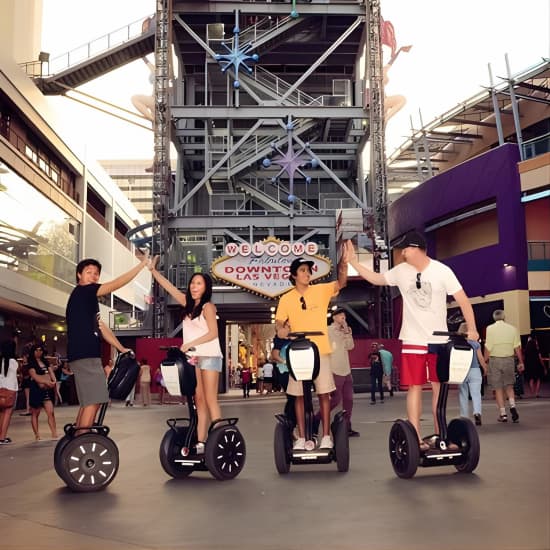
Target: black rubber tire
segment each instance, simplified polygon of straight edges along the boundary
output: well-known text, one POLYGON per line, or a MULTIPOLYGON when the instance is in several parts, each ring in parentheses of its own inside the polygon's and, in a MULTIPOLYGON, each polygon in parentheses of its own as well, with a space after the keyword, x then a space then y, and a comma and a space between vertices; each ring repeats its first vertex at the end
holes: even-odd
POLYGON ((404 479, 410 478, 414 476, 418 468, 420 453, 418 438, 414 427, 408 420, 397 420, 393 425, 389 437, 389 450, 392 466, 397 476, 404 479))
POLYGON ((274 459, 276 468, 279 474, 287 474, 290 470, 291 463, 289 450, 290 444, 290 436, 289 431, 282 423, 276 422, 274 433, 274 459))
POLYGON ((333 427, 334 449, 338 472, 347 472, 349 469, 350 458, 349 443, 349 436, 347 422, 343 419, 340 421, 335 423, 333 427))
POLYGON ((94 433, 86 433, 69 440, 60 453, 60 466, 63 470, 62 478, 71 490, 77 492, 93 492, 101 490, 108 486, 117 474, 119 463, 119 455, 117 446, 109 437, 94 433))
POLYGON ((454 465, 457 471, 463 473, 470 473, 474 471, 479 463, 480 453, 480 445, 478 433, 472 421, 466 418, 456 418, 451 421, 448 427, 448 439, 460 447, 464 454, 460 462, 454 465))
POLYGON ((168 429, 161 440, 159 451, 159 457, 161 465, 164 471, 173 478, 180 479, 188 477, 195 469, 193 466, 187 466, 174 461, 176 458, 181 457, 181 450, 187 434, 188 427, 181 427, 174 429, 168 429))
POLYGON ((244 439, 237 427, 233 426, 222 426, 211 431, 206 442, 205 451, 205 455, 206 465, 211 474, 218 480, 229 480, 235 478, 241 471, 244 466, 246 457, 246 447, 244 439))
POLYGON ((65 483, 66 481, 64 476, 66 472, 62 466, 63 464, 61 460, 61 454, 63 450, 69 441, 75 437, 65 434, 57 443, 54 452, 54 467, 57 474, 65 483))

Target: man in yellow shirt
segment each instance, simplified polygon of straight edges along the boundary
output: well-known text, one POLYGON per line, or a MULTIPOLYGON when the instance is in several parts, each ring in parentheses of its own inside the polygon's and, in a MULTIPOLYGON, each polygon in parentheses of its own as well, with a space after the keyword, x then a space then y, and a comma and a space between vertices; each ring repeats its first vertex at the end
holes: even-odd
POLYGON ((514 391, 513 387, 515 379, 515 367, 514 354, 519 359, 518 371, 522 372, 524 368, 519 332, 516 327, 504 321, 505 315, 503 310, 498 309, 493 312, 495 323, 487 327, 484 357, 489 367, 487 376, 488 384, 495 392, 495 396, 499 413, 498 422, 507 422, 504 393, 505 391, 508 398, 511 416, 514 423, 519 422, 519 415, 516 408, 514 391))
MULTIPOLYGON (((347 283, 347 260, 344 256, 338 266, 338 281, 310 285, 314 261, 303 258, 297 258, 291 263, 289 278, 294 287, 281 297, 278 306, 275 317, 277 333, 279 337, 283 337, 283 328, 286 321, 290 325, 290 332, 319 331, 324 335, 309 337, 319 347, 320 362, 320 371, 315 383, 315 388, 319 398, 323 428, 323 435, 319 448, 328 449, 333 448, 333 442, 330 435, 330 393, 335 390, 335 386, 330 365, 330 356, 332 349, 328 335, 327 312, 330 301, 347 283)), ((294 444, 294 450, 305 450, 305 423, 304 404, 302 383, 296 381, 290 377, 287 389, 287 393, 296 397, 295 406, 298 431, 298 438, 294 444)))

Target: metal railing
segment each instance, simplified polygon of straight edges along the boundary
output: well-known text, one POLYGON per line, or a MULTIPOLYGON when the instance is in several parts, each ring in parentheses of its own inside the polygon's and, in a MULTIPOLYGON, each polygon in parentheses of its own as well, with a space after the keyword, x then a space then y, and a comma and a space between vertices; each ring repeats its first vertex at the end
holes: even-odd
POLYGON ((550 241, 528 241, 528 260, 550 260, 550 241))
POLYGON ((550 133, 543 135, 525 142, 522 144, 523 154, 523 159, 527 160, 528 159, 541 155, 545 153, 550 152, 550 133))
POLYGON ((145 319, 146 311, 142 310, 126 311, 119 311, 113 310, 109 312, 109 327, 113 330, 134 330, 142 328, 145 319))
POLYGON ((150 18, 150 16, 144 16, 138 20, 82 45, 72 49, 65 53, 51 58, 49 63, 44 63, 48 66, 47 75, 42 73, 42 76, 50 76, 65 70, 88 59, 131 40, 151 31, 148 29, 143 30, 144 22, 150 18))

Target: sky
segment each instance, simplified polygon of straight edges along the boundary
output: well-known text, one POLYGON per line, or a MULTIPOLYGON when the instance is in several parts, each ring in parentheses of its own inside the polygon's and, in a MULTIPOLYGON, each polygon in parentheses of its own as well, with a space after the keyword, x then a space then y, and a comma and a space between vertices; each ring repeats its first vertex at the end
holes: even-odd
MULTIPOLYGON (((388 155, 411 135, 411 124, 416 130, 457 105, 490 85, 488 67, 490 63, 495 85, 502 82, 501 77, 507 77, 506 54, 512 75, 537 64, 544 58, 550 58, 550 2, 546 0, 460 0, 381 0, 382 16, 393 23, 398 47, 412 45, 410 52, 402 52, 391 68, 386 95, 404 95, 407 99, 405 106, 387 122, 386 147, 388 155)), ((42 50, 49 52, 52 58, 155 12, 155 0, 43 0, 42 50)), ((68 133, 74 134, 78 153, 97 159, 142 159, 153 157, 153 133, 64 98, 52 98, 52 102, 63 116, 68 133)), ((83 86, 81 90, 126 109, 134 111, 130 99, 133 94, 150 93, 149 73, 143 62, 139 60, 83 86)))

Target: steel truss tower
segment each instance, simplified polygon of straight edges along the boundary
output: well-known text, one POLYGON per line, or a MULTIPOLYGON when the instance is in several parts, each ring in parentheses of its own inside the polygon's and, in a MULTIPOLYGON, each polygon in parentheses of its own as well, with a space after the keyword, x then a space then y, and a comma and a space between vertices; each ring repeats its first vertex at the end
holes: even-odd
MULTIPOLYGON (((155 67, 154 93, 155 99, 154 144, 153 187, 153 236, 152 240, 153 246, 152 254, 160 254, 162 263, 169 245, 168 210, 169 191, 171 186, 171 173, 169 156, 170 146, 170 129, 171 121, 169 99, 169 84, 170 72, 169 61, 171 38, 171 0, 157 0, 156 5, 155 67)), ((157 283, 154 283, 154 300, 153 337, 160 337, 165 335, 165 322, 167 305, 164 296, 157 283)))
MULTIPOLYGON (((381 33, 381 18, 380 0, 370 0, 366 3, 367 17, 367 77, 369 82, 370 96, 369 109, 370 131, 370 173, 369 177, 373 207, 373 221, 371 230, 373 238, 373 254, 375 271, 380 272, 382 260, 389 260, 389 242, 387 218, 387 209, 388 205, 385 142, 384 92, 383 81, 383 63, 381 33)), ((392 313, 391 296, 388 286, 380 287, 380 303, 379 328, 381 337, 392 338, 392 313)))

